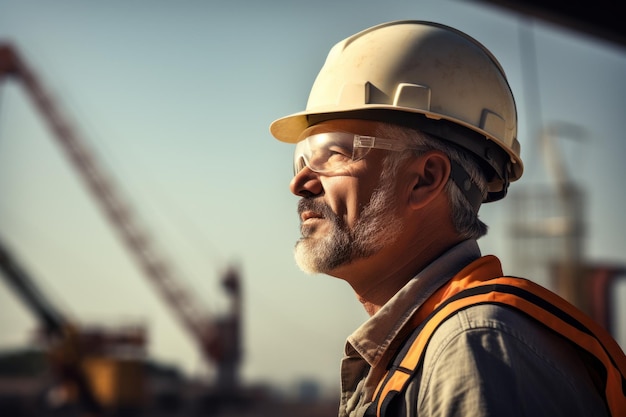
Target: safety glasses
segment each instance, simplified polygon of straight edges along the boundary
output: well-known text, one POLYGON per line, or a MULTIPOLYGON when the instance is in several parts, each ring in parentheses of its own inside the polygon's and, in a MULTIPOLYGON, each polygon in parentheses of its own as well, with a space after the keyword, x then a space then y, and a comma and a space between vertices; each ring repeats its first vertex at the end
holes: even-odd
POLYGON ((316 173, 329 173, 343 168, 364 158, 371 149, 382 149, 392 151, 400 151, 407 150, 407 146, 399 141, 369 136, 364 136, 346 132, 336 131, 332 132, 313 134, 298 142, 295 149, 294 160, 294 175, 298 174, 305 166, 316 173))

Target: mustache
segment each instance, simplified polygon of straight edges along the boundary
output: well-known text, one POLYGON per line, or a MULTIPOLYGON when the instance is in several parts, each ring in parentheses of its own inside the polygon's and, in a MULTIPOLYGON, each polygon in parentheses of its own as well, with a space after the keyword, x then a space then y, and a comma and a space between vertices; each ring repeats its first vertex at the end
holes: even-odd
POLYGON ((316 199, 312 199, 302 198, 298 203, 298 214, 301 215, 305 211, 311 211, 320 215, 324 218, 335 219, 338 217, 336 215, 328 205, 321 201, 316 199))

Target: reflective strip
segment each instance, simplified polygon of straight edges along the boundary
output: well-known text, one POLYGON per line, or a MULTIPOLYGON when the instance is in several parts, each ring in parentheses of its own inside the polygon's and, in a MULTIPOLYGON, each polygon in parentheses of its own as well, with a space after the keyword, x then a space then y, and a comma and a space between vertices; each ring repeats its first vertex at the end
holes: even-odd
POLYGON ((458 311, 477 304, 494 304, 510 306, 533 317, 551 329, 562 335, 594 356, 603 364, 601 375, 605 378, 605 393, 607 404, 613 416, 626 416, 626 357, 619 346, 607 331, 575 307, 555 294, 532 282, 524 279, 504 277, 481 282, 471 282, 464 291, 460 286, 455 293, 436 308, 426 320, 424 326, 410 346, 408 352, 401 360, 399 365, 394 365, 380 383, 374 395, 378 417, 382 416, 384 400, 392 391, 404 392, 411 376, 419 366, 423 358, 427 345, 436 329, 449 317, 458 311))
POLYGON ((410 373, 405 370, 396 368, 385 375, 376 391, 379 392, 376 405, 377 416, 382 416, 382 408, 385 403, 386 404, 384 400, 394 391, 399 393, 403 392, 412 374, 412 369, 410 373), (379 391, 382 384, 382 391, 379 391))

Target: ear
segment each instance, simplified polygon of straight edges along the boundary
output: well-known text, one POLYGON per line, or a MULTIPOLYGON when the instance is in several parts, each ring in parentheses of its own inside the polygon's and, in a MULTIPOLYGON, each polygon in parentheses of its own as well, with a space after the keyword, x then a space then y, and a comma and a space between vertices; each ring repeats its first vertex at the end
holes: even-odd
POLYGON ((426 153, 415 159, 411 164, 409 168, 412 176, 412 180, 409 201, 410 206, 414 209, 418 209, 427 205, 443 193, 451 172, 451 166, 448 157, 442 152, 434 150, 426 153))

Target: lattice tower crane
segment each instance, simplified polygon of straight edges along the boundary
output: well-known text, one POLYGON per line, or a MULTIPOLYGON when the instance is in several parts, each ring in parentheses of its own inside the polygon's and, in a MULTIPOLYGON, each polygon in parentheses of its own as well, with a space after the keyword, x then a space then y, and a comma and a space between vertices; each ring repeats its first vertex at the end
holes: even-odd
POLYGON ((174 270, 156 250, 148 232, 139 225, 138 219, 128 201, 123 198, 111 175, 106 175, 95 154, 78 135, 58 110, 52 98, 46 91, 34 73, 11 44, 0 44, 0 80, 11 77, 23 85, 30 98, 82 180, 133 257, 151 283, 193 339, 205 360, 217 367, 217 388, 231 391, 239 385, 238 376, 241 354, 240 341, 241 289, 239 271, 235 266, 229 267, 222 278, 222 284, 231 300, 230 311, 226 316, 217 318, 205 313, 197 299, 192 294, 173 274, 174 270))

